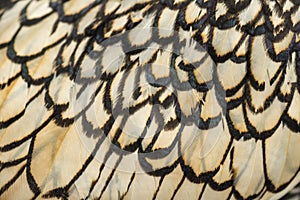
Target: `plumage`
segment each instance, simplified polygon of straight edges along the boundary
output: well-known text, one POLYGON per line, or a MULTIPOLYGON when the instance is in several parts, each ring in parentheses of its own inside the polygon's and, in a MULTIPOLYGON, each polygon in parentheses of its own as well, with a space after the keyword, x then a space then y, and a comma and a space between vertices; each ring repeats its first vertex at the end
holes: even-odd
POLYGON ((294 0, 282 0, 278 1, 256 0, 225 1, 205 0, 188 1, 184 0, 138 0, 91 0, 87 1, 73 0, 68 1, 60 0, 42 1, 32 0, 12 1, 0 1, 0 199, 205 199, 299 199, 300 165, 300 77, 299 57, 300 3, 294 0))

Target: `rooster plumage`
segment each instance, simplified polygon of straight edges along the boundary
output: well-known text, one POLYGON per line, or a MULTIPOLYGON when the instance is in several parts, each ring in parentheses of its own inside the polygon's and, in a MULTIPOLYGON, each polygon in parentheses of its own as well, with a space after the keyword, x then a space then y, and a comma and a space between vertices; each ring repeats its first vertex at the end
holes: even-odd
MULTIPOLYGON (((230 199, 279 199, 299 183, 300 154, 300 3, 295 0, 253 0, 229 1, 199 0, 195 1, 177 0, 150 1, 146 0, 70 0, 47 0, 0 1, 0 199, 230 199)), ((286 197, 298 198, 299 192, 295 191, 286 197)))

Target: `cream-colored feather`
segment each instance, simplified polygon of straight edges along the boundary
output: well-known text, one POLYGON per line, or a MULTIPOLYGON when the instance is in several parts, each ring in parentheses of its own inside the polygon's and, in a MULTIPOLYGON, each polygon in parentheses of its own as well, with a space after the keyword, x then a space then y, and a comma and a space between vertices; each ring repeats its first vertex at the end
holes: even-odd
POLYGON ((139 0, 72 1, 55 0, 47 1, 0 1, 0 199, 209 199, 278 199, 286 195, 284 199, 299 199, 300 163, 300 80, 299 3, 293 0, 275 1, 260 0, 246 1, 207 1, 163 0, 159 1, 139 0), (290 192, 297 185, 296 189, 290 192))

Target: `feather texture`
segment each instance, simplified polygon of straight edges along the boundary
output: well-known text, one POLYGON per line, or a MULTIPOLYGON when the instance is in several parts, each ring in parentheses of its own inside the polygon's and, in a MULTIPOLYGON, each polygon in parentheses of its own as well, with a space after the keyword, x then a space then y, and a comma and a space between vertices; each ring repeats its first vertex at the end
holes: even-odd
MULTIPOLYGON (((300 182, 300 83, 299 48, 300 14, 299 3, 293 0, 271 1, 262 0, 218 1, 211 0, 183 1, 163 0, 159 1, 139 0, 68 1, 58 0, 44 1, 0 1, 0 199, 187 199, 279 199, 300 182)), ((297 198, 299 190, 284 197, 297 198)))

